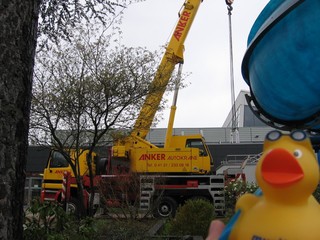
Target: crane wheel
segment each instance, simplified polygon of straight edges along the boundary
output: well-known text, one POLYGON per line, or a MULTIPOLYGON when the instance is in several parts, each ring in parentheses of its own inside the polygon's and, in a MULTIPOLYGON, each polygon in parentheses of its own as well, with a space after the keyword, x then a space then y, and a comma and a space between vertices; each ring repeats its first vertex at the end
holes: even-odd
POLYGON ((175 214, 178 206, 176 200, 171 197, 161 197, 157 202, 156 206, 154 210, 154 216, 156 217, 165 218, 170 217, 174 217, 175 214))
POLYGON ((72 214, 76 216, 79 216, 80 212, 78 211, 80 211, 79 206, 80 208, 80 204, 78 200, 79 199, 74 198, 70 198, 70 199, 67 206, 67 211, 65 211, 69 214, 72 214))

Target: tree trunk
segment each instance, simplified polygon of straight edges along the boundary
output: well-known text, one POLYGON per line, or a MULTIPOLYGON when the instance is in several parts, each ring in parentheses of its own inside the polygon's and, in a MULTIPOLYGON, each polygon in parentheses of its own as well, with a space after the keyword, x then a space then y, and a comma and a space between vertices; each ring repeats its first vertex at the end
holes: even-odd
POLYGON ((92 167, 92 149, 90 149, 89 154, 87 156, 87 164, 89 171, 90 187, 90 191, 91 197, 90 197, 88 213, 91 218, 93 215, 93 206, 95 194, 94 179, 92 167))
POLYGON ((36 42, 37 23, 40 1, 36 0, 21 1, 15 0, 5 0, 0 2, 0 91, 0 239, 23 239, 23 208, 24 198, 25 168, 27 156, 29 118, 33 70, 36 42))

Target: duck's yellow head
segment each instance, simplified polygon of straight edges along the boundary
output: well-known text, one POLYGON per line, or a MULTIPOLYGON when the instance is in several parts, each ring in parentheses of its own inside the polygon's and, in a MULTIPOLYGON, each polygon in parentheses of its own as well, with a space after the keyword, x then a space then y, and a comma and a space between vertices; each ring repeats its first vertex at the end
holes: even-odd
POLYGON ((278 199, 284 199, 297 200, 305 198, 311 194, 316 188, 319 181, 319 168, 317 160, 310 141, 305 132, 301 131, 294 131, 289 134, 283 134, 279 131, 271 131, 266 136, 263 149, 263 153, 257 165, 256 172, 257 181, 265 196, 278 199))

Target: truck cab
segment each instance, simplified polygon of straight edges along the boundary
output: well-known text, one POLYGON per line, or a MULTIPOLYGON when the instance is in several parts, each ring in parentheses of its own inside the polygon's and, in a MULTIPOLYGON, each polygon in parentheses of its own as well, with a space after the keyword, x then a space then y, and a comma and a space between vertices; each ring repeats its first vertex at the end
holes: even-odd
MULTIPOLYGON (((65 172, 69 172, 72 178, 75 176, 73 171, 70 165, 64 155, 60 152, 56 150, 51 150, 43 175, 42 189, 41 198, 43 200, 59 200, 61 197, 61 191, 64 175, 65 172)), ((82 150, 78 157, 79 171, 80 169, 79 175, 82 176, 89 175, 89 171, 87 163, 87 158, 88 150, 82 150)), ((97 158, 98 157, 96 153, 93 153, 93 158, 92 167, 93 173, 95 176, 95 173, 97 158)), ((76 153, 73 149, 70 152, 71 161, 75 162, 76 157, 76 153)), ((75 183, 70 185, 72 189, 76 189, 77 185, 75 183)))

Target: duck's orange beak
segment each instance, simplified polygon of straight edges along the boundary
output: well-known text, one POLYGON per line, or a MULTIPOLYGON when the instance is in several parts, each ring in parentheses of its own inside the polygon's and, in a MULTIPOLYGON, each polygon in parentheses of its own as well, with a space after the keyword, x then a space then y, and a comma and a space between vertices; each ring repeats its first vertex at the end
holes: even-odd
POLYGON ((263 160, 261 168, 262 174, 263 179, 268 183, 272 185, 279 186, 287 186, 298 181, 303 178, 304 174, 302 169, 299 163, 295 157, 285 149, 277 148, 279 149, 274 149, 267 153, 263 160))

